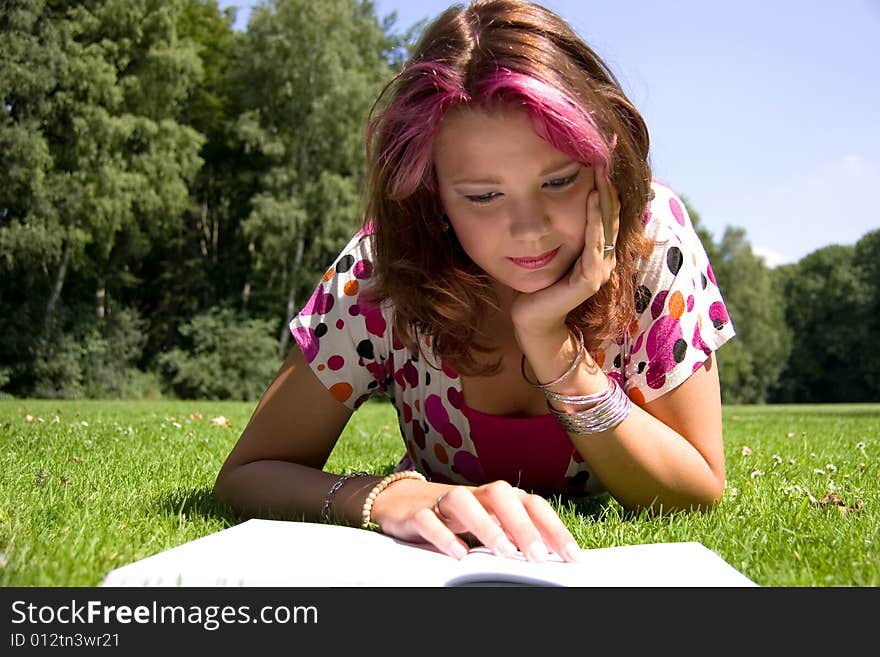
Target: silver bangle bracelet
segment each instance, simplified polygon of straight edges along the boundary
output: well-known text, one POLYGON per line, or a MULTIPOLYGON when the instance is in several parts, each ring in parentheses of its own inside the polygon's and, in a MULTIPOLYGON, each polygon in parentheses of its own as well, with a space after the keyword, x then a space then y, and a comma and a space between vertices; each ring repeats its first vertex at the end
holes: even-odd
POLYGON ((611 380, 608 379, 609 383, 607 388, 599 392, 585 395, 567 395, 548 390, 544 390, 545 396, 550 400, 566 404, 582 406, 587 405, 597 405, 607 401, 614 392, 614 387, 611 380))
POLYGON ((591 434, 602 433, 614 428, 623 422, 631 412, 632 402, 614 378, 610 380, 609 388, 610 392, 604 400, 585 410, 572 412, 559 411, 548 404, 550 410, 566 431, 571 434, 591 434))

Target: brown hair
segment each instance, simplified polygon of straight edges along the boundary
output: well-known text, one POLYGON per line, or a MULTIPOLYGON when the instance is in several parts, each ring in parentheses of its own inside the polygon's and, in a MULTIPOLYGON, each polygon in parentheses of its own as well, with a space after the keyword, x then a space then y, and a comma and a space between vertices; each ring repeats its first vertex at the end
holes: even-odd
POLYGON ((492 308, 498 306, 489 276, 469 259, 451 231, 442 230, 442 212, 431 159, 431 149, 442 115, 452 106, 471 103, 487 104, 510 98, 511 88, 496 94, 499 71, 539 81, 554 95, 567 100, 560 110, 585 128, 578 135, 565 134, 557 115, 547 116, 546 97, 530 98, 528 90, 512 89, 517 102, 541 106, 529 112, 546 128, 541 132, 557 149, 605 162, 621 203, 616 266, 609 281, 592 297, 568 314, 567 323, 581 327, 593 347, 604 339, 618 339, 634 317, 634 278, 637 259, 649 255, 652 243, 644 236, 643 220, 650 197, 649 135, 645 123, 605 64, 560 17, 538 5, 518 0, 487 0, 449 8, 426 29, 405 68, 387 85, 373 107, 367 137, 367 154, 370 177, 367 189, 365 224, 371 224, 374 235, 374 300, 391 300, 395 309, 394 329, 399 339, 412 351, 422 350, 417 336, 430 336, 434 352, 464 374, 487 374, 497 371, 499 363, 487 363, 477 355, 492 353, 490 337, 480 334, 481 319, 492 308), (587 156, 580 141, 585 131, 596 134, 599 143, 591 143, 587 156))

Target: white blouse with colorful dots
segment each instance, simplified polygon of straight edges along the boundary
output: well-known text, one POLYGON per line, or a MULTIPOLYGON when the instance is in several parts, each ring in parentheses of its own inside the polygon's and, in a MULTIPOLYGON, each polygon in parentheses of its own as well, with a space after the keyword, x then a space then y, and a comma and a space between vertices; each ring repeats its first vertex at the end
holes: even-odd
MULTIPOLYGON (((391 328, 393 307, 389 302, 377 307, 369 304, 364 293, 372 276, 371 234, 362 230, 346 245, 290 326, 294 338, 316 376, 340 402, 354 410, 374 394, 388 395, 396 408, 406 451, 398 468, 417 468, 432 481, 477 485, 501 478, 525 489, 547 493, 592 494, 604 490, 551 414, 538 417, 504 418, 487 415, 469 408, 464 399, 458 374, 445 362, 431 362, 406 350, 391 328)), ((628 340, 604 341, 596 355, 599 365, 621 384, 634 403, 642 406, 679 385, 735 333, 705 251, 681 200, 666 186, 656 181, 652 185, 655 195, 644 218, 646 234, 656 241, 652 255, 639 263, 636 302, 628 340), (625 364, 621 362, 623 345, 627 345, 625 364)), ((422 336, 426 354, 430 354, 430 340, 422 336)))

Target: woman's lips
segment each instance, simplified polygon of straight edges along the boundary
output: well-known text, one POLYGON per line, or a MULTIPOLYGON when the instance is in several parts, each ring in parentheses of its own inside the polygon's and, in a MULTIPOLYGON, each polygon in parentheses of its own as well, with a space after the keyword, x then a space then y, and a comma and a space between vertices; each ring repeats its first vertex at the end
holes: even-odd
POLYGON ((550 263, 559 251, 560 247, 557 248, 535 257, 528 257, 520 258, 508 257, 509 260, 518 266, 529 270, 539 269, 550 263))

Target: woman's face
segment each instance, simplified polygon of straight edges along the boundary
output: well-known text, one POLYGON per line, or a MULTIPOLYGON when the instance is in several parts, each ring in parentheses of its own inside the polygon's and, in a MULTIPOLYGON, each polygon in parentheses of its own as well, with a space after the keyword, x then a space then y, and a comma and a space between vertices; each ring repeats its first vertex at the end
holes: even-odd
POLYGON ((517 109, 487 110, 460 107, 449 110, 442 120, 434 146, 433 156, 442 204, 458 239, 468 256, 501 286, 525 293, 534 292, 549 286, 562 278, 583 250, 588 193, 595 187, 593 170, 554 148, 533 131, 526 111, 517 109))

